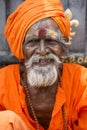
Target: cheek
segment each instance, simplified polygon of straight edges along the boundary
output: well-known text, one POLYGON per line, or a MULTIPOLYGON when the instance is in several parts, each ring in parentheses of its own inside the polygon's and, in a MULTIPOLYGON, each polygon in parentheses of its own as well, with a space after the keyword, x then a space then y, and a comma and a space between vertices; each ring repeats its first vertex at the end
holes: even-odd
POLYGON ((53 46, 55 47, 50 47, 51 51, 57 56, 60 56, 62 52, 62 51, 61 47, 57 46, 53 46))
POLYGON ((23 52, 25 60, 29 58, 31 54, 31 53, 28 48, 24 47, 23 48, 23 52))
POLYGON ((28 60, 35 52, 35 48, 29 47, 25 47, 23 48, 24 56, 25 60, 28 60))

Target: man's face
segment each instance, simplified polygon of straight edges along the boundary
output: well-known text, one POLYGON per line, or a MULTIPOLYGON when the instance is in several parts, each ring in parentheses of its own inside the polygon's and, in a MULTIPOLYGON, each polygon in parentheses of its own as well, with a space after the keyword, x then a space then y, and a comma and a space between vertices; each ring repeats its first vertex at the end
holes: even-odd
POLYGON ((23 50, 25 59, 25 64, 27 72, 27 76, 28 82, 31 86, 40 87, 44 87, 51 86, 57 81, 58 77, 58 67, 59 67, 61 62, 60 62, 59 58, 61 54, 62 50, 62 49, 59 42, 59 38, 61 35, 61 33, 56 23, 50 18, 46 19, 45 19, 38 22, 31 27, 26 34, 25 39, 23 46, 23 50))

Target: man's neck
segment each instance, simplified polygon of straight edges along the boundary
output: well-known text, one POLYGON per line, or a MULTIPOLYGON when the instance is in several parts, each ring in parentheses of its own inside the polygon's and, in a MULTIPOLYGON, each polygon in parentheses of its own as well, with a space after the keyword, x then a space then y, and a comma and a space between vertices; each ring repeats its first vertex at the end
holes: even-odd
MULTIPOLYGON (((58 90, 58 86, 57 81, 54 85, 50 86, 43 88, 45 87, 41 88, 37 88, 29 86, 28 85, 29 90, 29 94, 31 99, 31 101, 33 105, 34 110, 36 114, 36 116, 40 125, 41 125, 45 128, 43 129, 48 129, 50 123, 53 110, 55 102, 57 90, 58 90)), ((30 109, 30 105, 27 96, 26 98, 26 102, 30 117, 33 119, 34 119, 31 108, 30 109)))

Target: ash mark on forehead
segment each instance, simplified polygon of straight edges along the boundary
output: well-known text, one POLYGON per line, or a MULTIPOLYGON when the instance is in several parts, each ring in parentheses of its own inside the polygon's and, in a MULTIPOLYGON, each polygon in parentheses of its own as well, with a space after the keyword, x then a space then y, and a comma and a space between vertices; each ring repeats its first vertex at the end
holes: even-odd
POLYGON ((35 24, 31 26, 32 29, 37 30, 40 25, 41 25, 42 21, 42 20, 39 21, 35 23, 35 24))

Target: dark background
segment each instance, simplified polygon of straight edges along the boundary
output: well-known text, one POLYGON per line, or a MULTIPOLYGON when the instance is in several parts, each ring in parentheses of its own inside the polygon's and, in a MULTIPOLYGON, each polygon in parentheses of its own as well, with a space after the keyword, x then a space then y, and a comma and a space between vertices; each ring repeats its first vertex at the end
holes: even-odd
MULTIPOLYGON (((73 14, 73 19, 78 19, 80 24, 79 25, 77 28, 73 27, 73 31, 74 29, 76 32, 76 36, 73 38, 71 47, 70 47, 68 52, 67 55, 68 56, 62 57, 62 60, 65 62, 72 62, 77 63, 83 65, 87 67, 87 0, 62 0, 63 5, 65 10, 69 7, 73 14)), ((15 9, 23 0, 0 0, 0 67, 2 67, 9 64, 18 63, 20 62, 10 51, 7 41, 6 41, 3 33, 7 17, 12 13, 15 9)))

